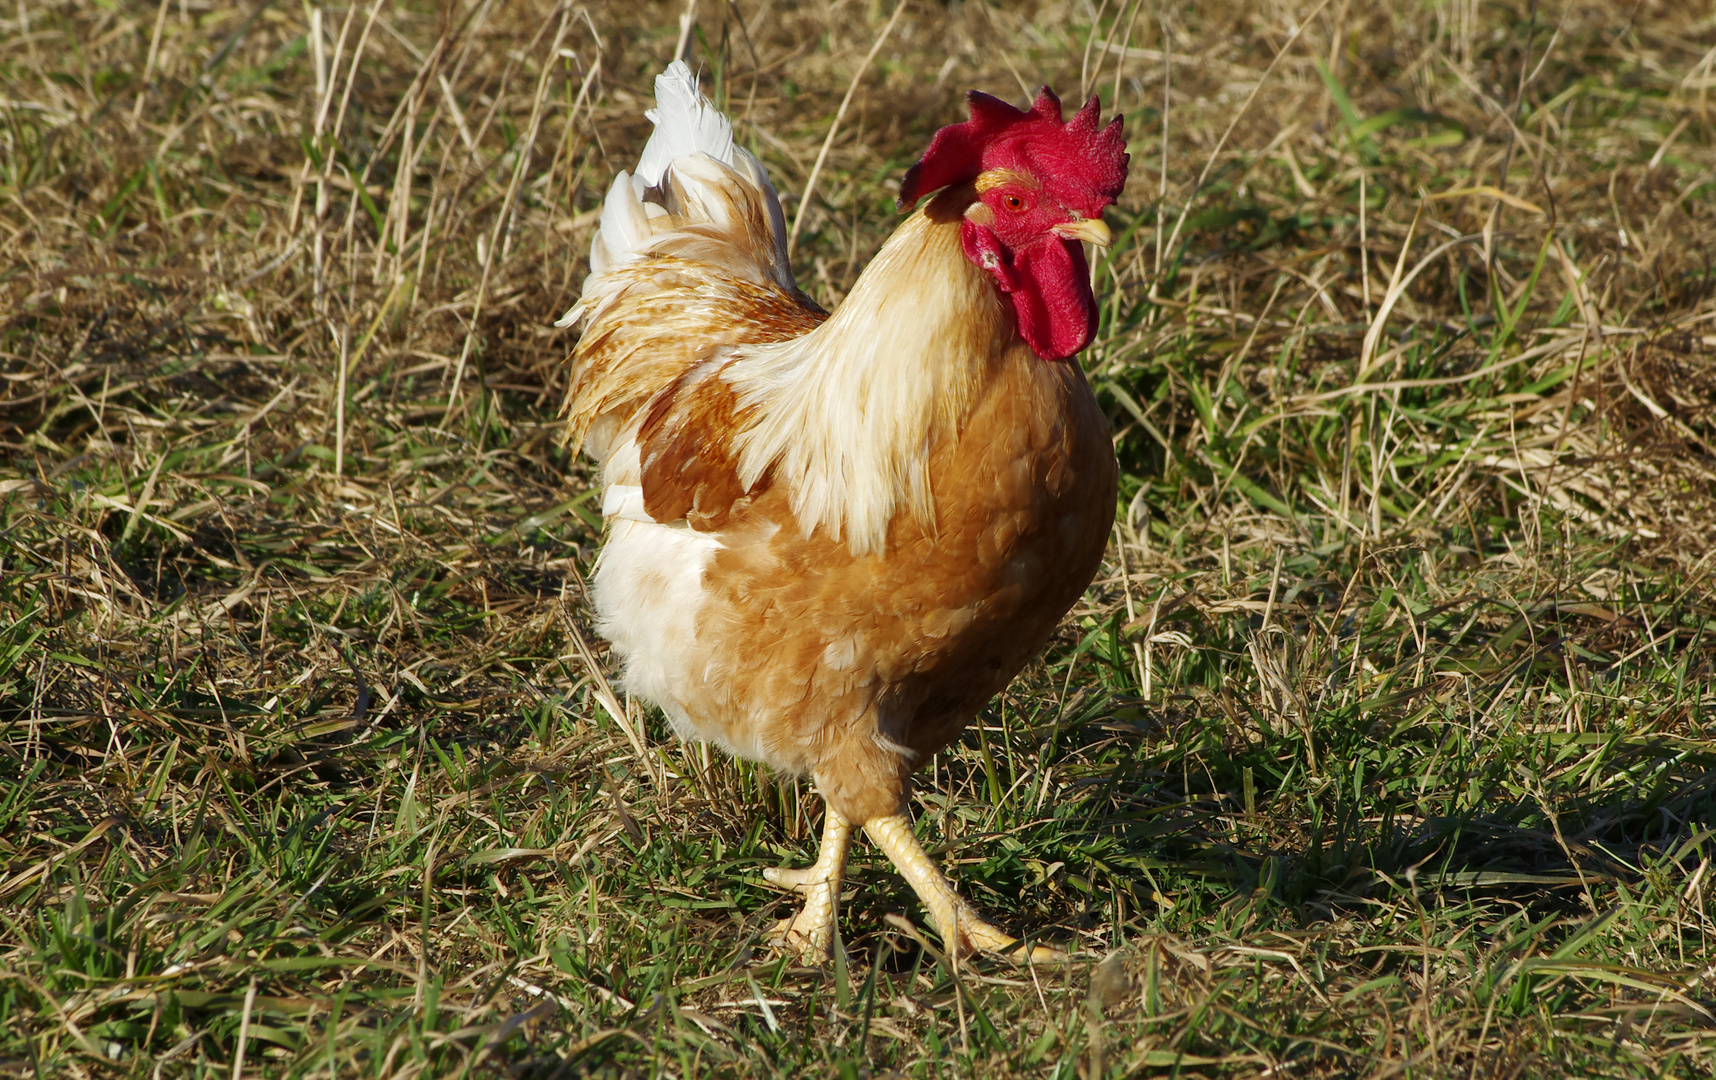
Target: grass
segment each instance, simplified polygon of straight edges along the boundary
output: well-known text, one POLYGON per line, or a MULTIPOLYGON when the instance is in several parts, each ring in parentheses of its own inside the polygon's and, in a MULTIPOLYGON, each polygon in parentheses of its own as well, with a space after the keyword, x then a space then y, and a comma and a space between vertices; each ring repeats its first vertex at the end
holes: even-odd
POLYGON ((571 338, 552 323, 574 300, 601 192, 641 146, 649 81, 681 39, 681 4, 446 3, 340 7, 22 0, 0 22, 0 1072, 23 1077, 459 1076, 1710 1076, 1715 1069, 1711 861, 1716 852, 1716 450, 1716 164, 1709 107, 1716 20, 1707 3, 1465 3, 909 5, 836 116, 892 5, 697 4, 684 46, 789 199, 817 172, 795 256, 806 289, 833 305, 895 222, 892 185, 967 88, 1097 90, 1127 111, 1134 166, 1102 277, 1103 329, 1084 362, 1115 424, 1124 480, 1110 560, 1051 648, 923 776, 915 804, 923 835, 971 897, 1006 924, 1083 952, 1067 969, 948 966, 902 881, 860 844, 842 923, 849 960, 826 973, 790 967, 760 941, 785 906, 758 868, 812 858, 820 807, 807 786, 673 742, 659 718, 615 697, 581 586, 600 538, 586 467, 560 449, 556 416, 571 338))

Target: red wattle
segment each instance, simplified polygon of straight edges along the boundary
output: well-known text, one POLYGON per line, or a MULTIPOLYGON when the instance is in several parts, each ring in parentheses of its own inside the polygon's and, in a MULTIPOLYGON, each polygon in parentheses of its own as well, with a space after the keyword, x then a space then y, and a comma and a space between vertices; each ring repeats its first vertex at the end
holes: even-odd
POLYGON ((1009 295, 1015 309, 1020 335, 1039 357, 1046 360, 1063 360, 1083 350, 1093 338, 1097 325, 1097 311, 1089 281, 1089 270, 1081 243, 1051 236, 1013 253, 1012 270, 1017 283, 1009 295))

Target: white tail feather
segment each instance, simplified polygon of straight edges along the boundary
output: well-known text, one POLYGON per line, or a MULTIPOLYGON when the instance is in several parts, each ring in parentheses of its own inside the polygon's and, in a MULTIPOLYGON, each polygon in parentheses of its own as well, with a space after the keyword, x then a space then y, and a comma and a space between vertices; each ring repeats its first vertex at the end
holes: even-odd
POLYGON ((734 165, 734 145, 730 123, 700 92, 697 81, 684 61, 679 59, 655 79, 656 108, 645 112, 655 128, 642 153, 635 174, 648 187, 658 187, 667 169, 676 158, 702 152, 729 166, 734 165))
POLYGON ((633 173, 620 172, 610 187, 591 248, 590 273, 583 284, 582 299, 556 325, 571 326, 603 302, 602 276, 648 252, 660 250, 687 256, 692 249, 707 257, 711 242, 736 247, 743 236, 745 248, 734 261, 747 265, 746 277, 772 281, 788 292, 797 288, 786 253, 786 225, 777 194, 762 163, 734 142, 730 123, 701 92, 695 77, 683 61, 676 61, 655 79, 656 107, 645 114, 656 125, 633 173), (768 221, 768 237, 757 237, 740 226, 747 215, 760 209, 768 221))

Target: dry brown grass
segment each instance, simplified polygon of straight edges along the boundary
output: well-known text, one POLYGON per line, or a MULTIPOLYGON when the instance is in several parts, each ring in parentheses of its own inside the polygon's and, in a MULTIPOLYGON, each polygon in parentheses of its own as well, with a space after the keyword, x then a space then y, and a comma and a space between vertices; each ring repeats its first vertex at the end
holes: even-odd
POLYGON ((649 80, 675 50, 686 4, 508 2, 341 7, 22 1, 0 16, 0 1068, 23 1075, 777 1074, 1040 1075, 1709 1075, 1713 603, 1716 551, 1715 10, 1707 3, 1475 4, 911 4, 828 132, 893 5, 699 2, 686 47, 789 201, 818 173, 796 252, 802 284, 832 307, 894 224, 897 178, 971 85, 1018 99, 1038 83, 1099 92, 1128 112, 1134 175, 1119 211, 1102 334, 1085 361, 1116 422, 1126 480, 1111 561, 1055 647, 925 779, 918 810, 980 902, 1093 957, 1067 972, 949 971, 886 919, 914 907, 882 867, 858 868, 846 929, 852 963, 826 975, 784 968, 757 944, 777 905, 755 868, 805 853, 818 807, 799 786, 668 743, 654 719, 610 693, 580 585, 599 538, 584 467, 560 450, 556 417, 571 338, 552 323, 574 301, 600 195, 645 139, 649 80))

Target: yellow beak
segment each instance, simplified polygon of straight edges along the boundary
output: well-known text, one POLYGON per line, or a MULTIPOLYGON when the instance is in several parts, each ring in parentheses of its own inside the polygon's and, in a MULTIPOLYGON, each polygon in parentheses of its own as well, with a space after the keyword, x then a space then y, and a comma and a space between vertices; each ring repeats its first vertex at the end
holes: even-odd
POLYGON ((1100 248, 1108 248, 1112 242, 1112 233, 1101 218, 1089 218, 1053 225, 1050 230, 1063 237, 1082 241, 1100 248))

